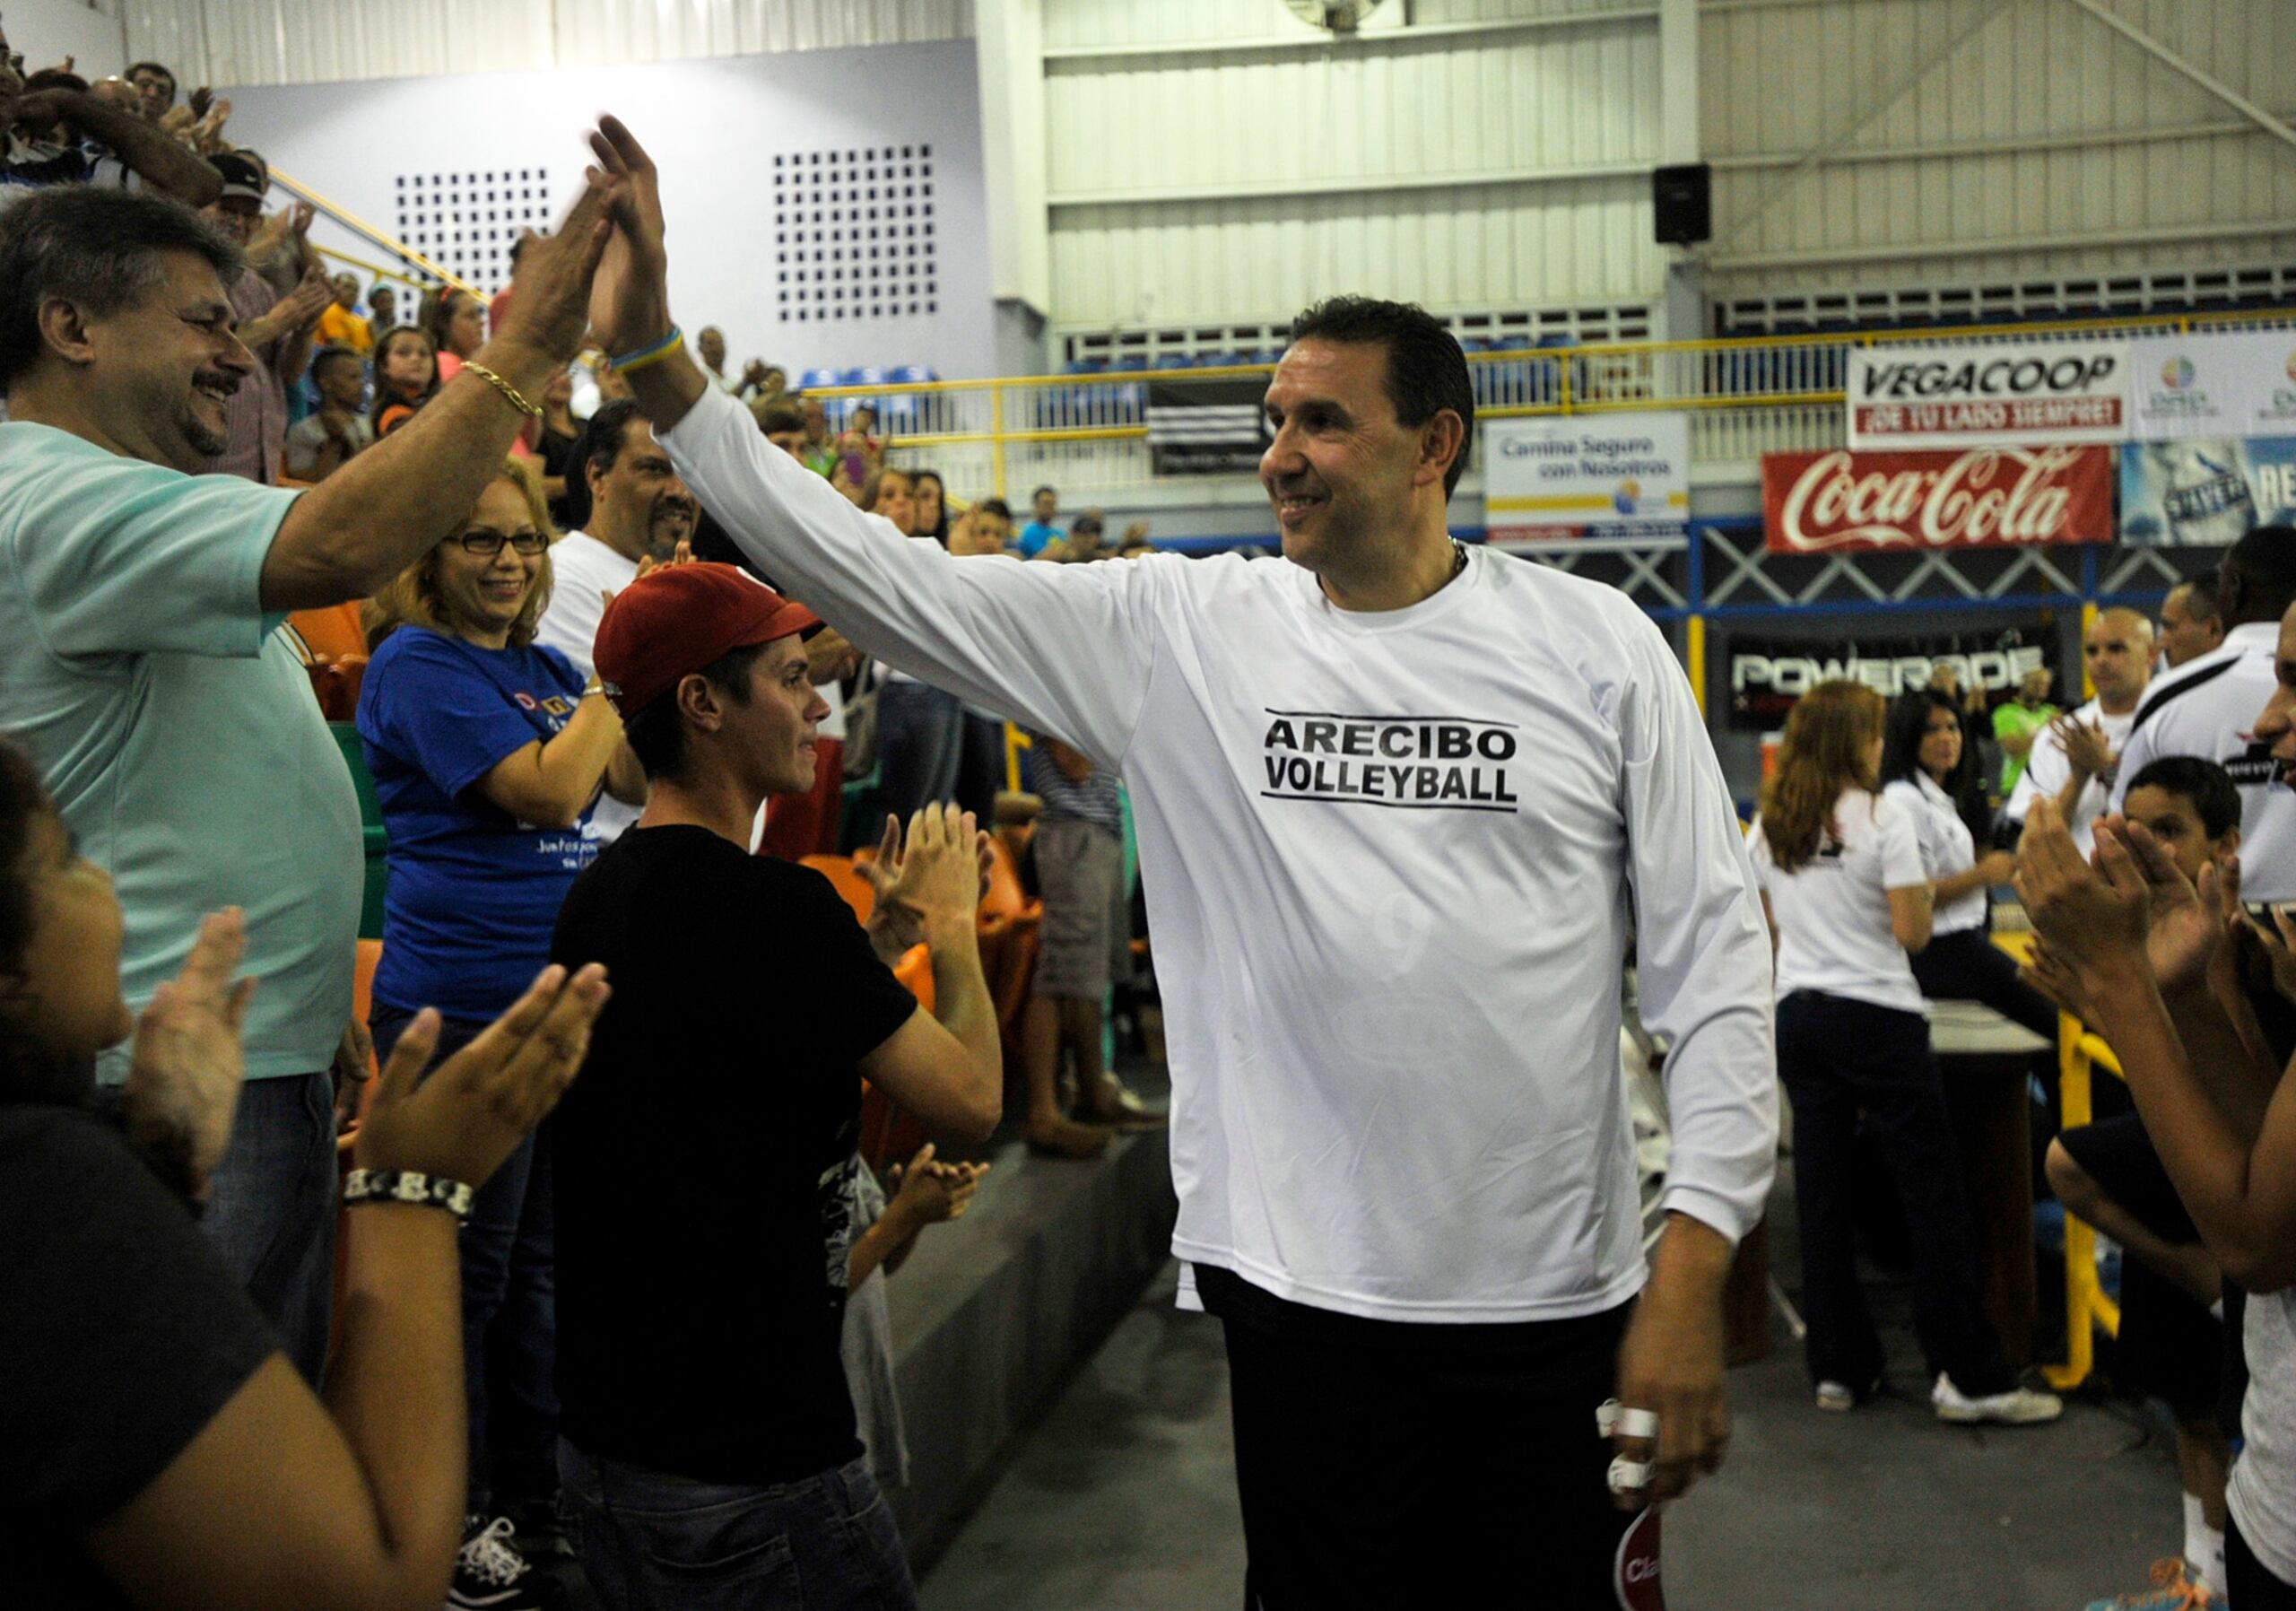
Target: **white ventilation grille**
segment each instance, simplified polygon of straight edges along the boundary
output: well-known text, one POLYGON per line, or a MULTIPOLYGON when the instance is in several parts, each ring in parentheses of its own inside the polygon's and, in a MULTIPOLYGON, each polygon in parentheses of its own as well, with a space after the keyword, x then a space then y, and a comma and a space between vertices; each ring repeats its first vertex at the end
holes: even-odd
POLYGON ((772 159, 776 312, 780 322, 797 324, 930 317, 937 312, 937 224, 932 145, 915 144, 778 154, 772 159))
POLYGON ((545 231, 551 224, 549 179, 541 167, 400 175, 396 180, 396 234, 401 240, 463 280, 483 286, 507 284, 511 275, 509 251, 525 230, 545 231))

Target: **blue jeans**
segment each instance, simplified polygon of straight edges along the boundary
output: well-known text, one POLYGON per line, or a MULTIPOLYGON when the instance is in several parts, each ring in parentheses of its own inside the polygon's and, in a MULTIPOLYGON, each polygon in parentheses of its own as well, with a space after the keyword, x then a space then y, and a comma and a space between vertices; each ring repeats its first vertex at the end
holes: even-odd
POLYGON ((770 1486, 704 1483, 591 1456, 560 1440, 561 1521, 599 1603, 609 1611, 915 1611, 917 1599, 903 1546, 865 1457, 799 1482, 770 1486))
MULTIPOLYGON (((965 712, 958 697, 919 682, 886 682, 879 694, 877 743, 884 809, 906 823, 911 814, 926 805, 945 802, 956 795, 964 746, 965 712)), ((865 840, 872 843, 879 835, 872 830, 865 840)))
POLYGON ((322 1072, 249 1081, 242 1087, 226 1153, 212 1176, 213 1194, 201 1223, 258 1308, 279 1328, 289 1358, 316 1391, 321 1381, 330 1335, 337 1180, 332 1076, 322 1072))
MULTIPOLYGON (((474 1195, 472 1214, 459 1238, 465 1371, 469 1433, 469 1511, 491 1515, 528 1504, 548 1504, 555 1493, 558 1407, 553 1380, 555 1350, 553 1200, 549 1135, 540 1129, 519 1146, 474 1195)), ((370 1030, 378 1058, 386 1059, 413 1015, 379 1004, 370 1013, 370 1030)), ((432 1067, 473 1041, 487 1025, 467 1020, 445 1019, 432 1067)))

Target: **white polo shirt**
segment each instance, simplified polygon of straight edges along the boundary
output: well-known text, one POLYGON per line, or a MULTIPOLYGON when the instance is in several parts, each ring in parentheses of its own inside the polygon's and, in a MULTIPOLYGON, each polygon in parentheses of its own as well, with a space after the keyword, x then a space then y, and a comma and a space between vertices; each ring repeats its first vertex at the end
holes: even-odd
MULTIPOLYGON (((2005 818, 2022 823, 2033 800, 2045 796, 2054 800, 2070 781, 2073 769, 2063 744, 2052 728, 2036 732, 2024 772, 2003 811, 2005 818)), ((2106 813, 2112 802, 2115 784, 2126 770, 2125 763, 2090 779, 2076 798, 2066 819, 2077 848, 2085 858, 2093 849, 2095 823, 2106 813)), ((2106 713, 2100 701, 2092 700, 2070 713, 2073 720, 2100 727, 2111 751, 2120 755, 2137 718, 2137 709, 2117 715, 2106 713)))
POLYGON ((2230 628, 2222 646, 2158 678, 2140 704, 2122 753, 2110 809, 2122 810, 2129 783, 2152 760, 2172 755, 2196 756, 2222 763, 2238 787, 2242 803, 2242 885, 2244 899, 2274 904, 2296 901, 2296 791, 2281 782, 2267 745, 2256 740, 2254 728, 2276 684, 2274 667, 2279 629, 2274 623, 2249 623, 2230 628))
MULTIPOLYGON (((1883 794, 1913 824, 1926 876, 1933 882, 1966 872, 1976 865, 1975 840, 1952 799, 1931 777, 1918 769, 1909 778, 1890 781, 1883 794)), ((1934 912, 1933 935, 1944 935, 1985 927, 1987 918, 1987 892, 1981 886, 1951 901, 1938 905, 1934 912)))
POLYGON ((1928 880, 1913 818, 1893 801, 1855 787, 1844 790, 1812 859, 1790 873, 1778 866, 1758 818, 1747 838, 1761 888, 1768 897, 1779 936, 1774 993, 1779 1001, 1798 991, 1810 991, 1926 1015, 1927 1006, 1892 925, 1887 891, 1921 885, 1928 880))
MULTIPOLYGON (((604 593, 620 591, 635 579, 638 562, 583 531, 567 533, 551 547, 552 589, 550 602, 536 624, 535 642, 562 651, 585 680, 595 675, 595 638, 604 611, 604 593)), ((642 807, 625 804, 602 792, 583 832, 602 848, 614 840, 642 814, 642 807)))
POLYGON ((1657 627, 1619 591, 1490 551, 1469 550, 1463 573, 1417 605, 1377 614, 1337 610, 1300 566, 1169 555, 1082 566, 950 555, 935 544, 906 541, 764 440, 744 408, 712 391, 658 439, 688 485, 760 565, 887 663, 1070 743, 1129 784, 1168 1007, 1178 1256, 1225 1268, 1277 1297, 1368 1318, 1428 1322, 1544 1320, 1606 1311, 1639 1289, 1645 1274, 1632 1132, 1619 1060, 1622 969, 1633 932, 1645 1018, 1674 1042, 1665 1069, 1674 1145, 1664 1203, 1736 1238, 1760 1216, 1771 1176, 1778 1115, 1766 937, 1741 832, 1686 677, 1657 627))

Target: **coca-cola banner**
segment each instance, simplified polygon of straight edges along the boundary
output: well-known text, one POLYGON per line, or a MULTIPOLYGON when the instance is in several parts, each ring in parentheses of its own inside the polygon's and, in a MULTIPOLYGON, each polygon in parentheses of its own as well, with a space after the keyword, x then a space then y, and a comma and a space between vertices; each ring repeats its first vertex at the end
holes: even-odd
POLYGON ((2024 676, 2037 669, 2058 672, 2058 631, 2048 620, 2034 615, 2010 626, 1918 635, 1883 633, 1805 638, 1730 633, 1727 639, 1730 726, 1742 729, 1775 731, 1782 727, 1796 701, 1820 683, 1839 680, 1860 682, 1889 698, 1929 685, 1938 666, 1951 667, 1958 690, 1982 689, 1993 705, 2013 695, 2024 676))
POLYGON ((2249 440, 2185 440, 2127 444, 2120 450, 2121 542, 2134 545, 2228 545, 2257 525, 2296 522, 2296 437, 2249 440))
POLYGON ((2193 438, 2217 440, 2296 435, 2296 330, 2268 330, 2143 338, 2131 344, 2132 438, 2142 441, 2193 438))
POLYGON ((1851 349, 1846 383, 1848 440, 1857 448, 1955 448, 1970 445, 2118 443, 2127 438, 2129 344, 2120 339, 1917 347, 1894 343, 1851 349))
POLYGON ((2000 447, 1951 452, 1799 452, 1765 455, 1761 465, 1766 544, 1771 552, 1801 553, 1899 549, 2109 542, 2113 536, 2114 450, 2100 447, 2000 447))

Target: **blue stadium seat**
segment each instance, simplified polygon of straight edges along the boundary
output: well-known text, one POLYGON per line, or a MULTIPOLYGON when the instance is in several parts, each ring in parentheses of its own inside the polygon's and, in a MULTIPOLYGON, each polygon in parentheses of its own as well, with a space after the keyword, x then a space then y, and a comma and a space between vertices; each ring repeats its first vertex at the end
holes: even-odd
POLYGON ((937 382, 939 378, 935 371, 927 367, 911 365, 896 368, 892 372, 892 382, 896 384, 928 384, 937 382))
POLYGON ((813 369, 804 371, 799 383, 799 390, 805 391, 836 387, 841 383, 838 371, 829 369, 813 369))
POLYGON ((1282 357, 1282 350, 1275 348, 1261 348, 1251 353, 1246 361, 1257 365, 1273 365, 1280 361, 1282 357))
POLYGON ((1072 375, 1096 375, 1105 372, 1108 367, 1106 361, 1099 358, 1087 358, 1071 361, 1065 367, 1063 372, 1072 375))
POLYGON ((1128 353, 1118 357, 1109 367, 1115 372, 1131 373, 1145 371, 1149 366, 1145 357, 1135 353, 1128 353))
POLYGON ((1199 367, 1209 368, 1242 366, 1248 361, 1242 353, 1235 352, 1222 352, 1215 353, 1199 355, 1196 361, 1199 367))
POLYGON ((886 373, 883 369, 872 366, 848 370, 843 372, 842 384, 848 386, 872 386, 886 384, 886 373))

